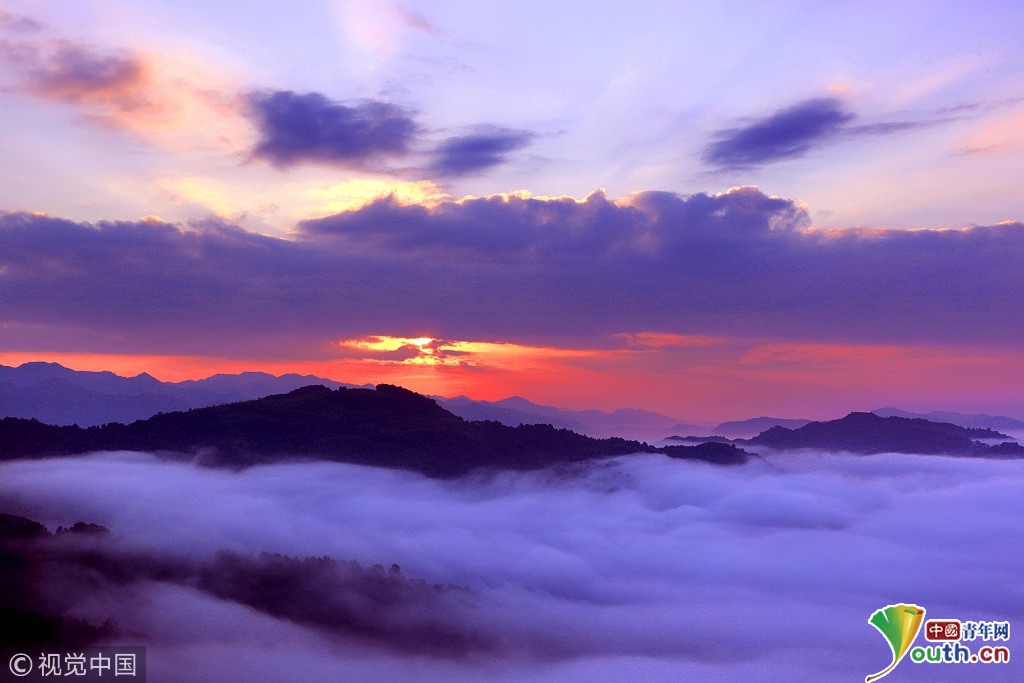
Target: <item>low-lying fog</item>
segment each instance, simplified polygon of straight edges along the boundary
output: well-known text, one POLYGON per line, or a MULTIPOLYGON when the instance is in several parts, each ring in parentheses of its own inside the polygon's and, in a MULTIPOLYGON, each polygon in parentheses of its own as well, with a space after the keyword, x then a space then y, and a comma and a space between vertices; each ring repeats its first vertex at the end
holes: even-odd
MULTIPOLYGON (((117 642, 148 645, 150 681, 308 680, 781 681, 860 680, 890 663, 888 645, 866 620, 877 608, 903 601, 925 606, 929 617, 1010 621, 1013 629, 1024 628, 1024 462, 906 455, 850 456, 804 452, 728 468, 643 454, 550 471, 483 475, 446 482, 411 473, 332 463, 270 465, 237 472, 206 469, 135 453, 106 453, 74 458, 8 462, 0 465, 0 510, 57 526, 85 520, 111 528, 107 543, 130 555, 181 559, 204 568, 179 580, 154 580, 152 575, 74 595, 72 614, 98 623, 110 615, 122 631, 142 634, 117 642), (241 600, 227 584, 245 572, 294 570, 287 559, 261 556, 263 552, 357 560, 362 566, 399 564, 403 583, 384 603, 368 600, 342 578, 316 570, 303 574, 302 598, 292 610, 265 609, 259 599, 241 600), (331 619, 333 600, 346 617, 331 619)), ((962 665, 914 665, 907 658, 892 675, 894 681, 966 681, 962 665)), ((971 681, 1005 681, 1020 675, 1016 658, 1010 665, 970 666, 971 681)))

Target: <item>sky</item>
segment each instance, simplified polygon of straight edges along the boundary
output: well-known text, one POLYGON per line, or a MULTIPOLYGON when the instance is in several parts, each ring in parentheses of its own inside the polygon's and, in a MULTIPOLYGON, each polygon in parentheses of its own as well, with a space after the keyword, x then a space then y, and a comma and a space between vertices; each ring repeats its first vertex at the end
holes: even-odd
POLYGON ((885 406, 1024 414, 1020 263, 1024 252, 1024 53, 1018 48, 1024 10, 1018 2, 774 3, 649 2, 633 8, 572 2, 43 2, 7 0, 0 13, 0 364, 47 360, 73 367, 178 380, 246 370, 309 373, 351 383, 390 381, 426 393, 496 399, 514 395, 572 408, 645 407, 693 422, 763 415, 824 419, 885 406))

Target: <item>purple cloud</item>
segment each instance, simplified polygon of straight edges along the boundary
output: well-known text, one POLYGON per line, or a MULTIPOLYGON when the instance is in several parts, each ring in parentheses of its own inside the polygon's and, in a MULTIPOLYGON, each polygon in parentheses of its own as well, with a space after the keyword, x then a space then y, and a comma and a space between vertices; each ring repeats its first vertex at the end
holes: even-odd
POLYGON ((853 135, 887 135, 907 132, 939 123, 943 122, 950 119, 930 121, 898 121, 884 122, 851 126, 846 129, 847 133, 853 135))
POLYGON ((408 252, 450 253, 450 257, 472 252, 478 260, 506 259, 508 253, 518 253, 522 260, 570 263, 577 259, 641 257, 656 261, 679 256, 676 252, 700 243, 728 245, 736 240, 762 239, 778 231, 789 231, 807 224, 807 215, 790 201, 766 196, 753 188, 720 195, 697 194, 684 198, 669 192, 643 192, 626 204, 611 202, 599 191, 579 202, 571 198, 537 198, 499 195, 441 204, 432 208, 416 205, 404 205, 391 198, 380 199, 359 210, 301 223, 299 227, 309 237, 408 252))
POLYGON ((73 97, 75 93, 85 93, 110 90, 138 80, 141 73, 141 63, 129 54, 103 54, 83 45, 66 44, 50 54, 30 71, 30 87, 49 93, 67 93, 73 97))
POLYGON ((352 211, 300 224, 294 240, 275 239, 214 222, 187 230, 164 224, 112 222, 92 225, 27 214, 0 215, 0 320, 33 329, 72 325, 79 340, 87 333, 109 338, 122 349, 209 354, 246 348, 254 352, 287 338, 309 344, 383 333, 471 339, 544 340, 573 334, 608 334, 642 329, 780 338, 831 340, 889 342, 1016 344, 1024 342, 1018 311, 1024 296, 1018 265, 1024 256, 1024 223, 1011 223, 961 230, 850 230, 828 233, 805 230, 807 215, 796 203, 748 188, 717 195, 646 192, 615 203, 597 192, 583 201, 502 196, 443 202, 431 208, 384 199, 352 211), (187 327, 193 335, 169 334, 187 327))
POLYGON ((318 93, 301 94, 290 91, 272 91, 249 94, 250 114, 260 133, 260 139, 252 151, 254 156, 268 161, 275 166, 284 168, 303 162, 318 162, 363 168, 379 158, 406 155, 417 133, 417 124, 407 111, 395 105, 377 101, 365 101, 352 105, 335 102, 318 93))
POLYGON ((882 121, 856 125, 851 124, 858 117, 845 108, 840 100, 833 98, 822 98, 803 101, 741 127, 720 130, 715 135, 716 139, 705 148, 703 158, 706 163, 721 170, 735 170, 751 168, 802 156, 814 149, 844 137, 891 135, 907 132, 947 122, 956 118, 948 115, 937 118, 914 120, 882 121))
POLYGON ((28 16, 12 13, 0 9, 0 30, 9 31, 13 33, 33 33, 38 32, 44 29, 44 25, 36 20, 28 16))
POLYGON ((145 64, 138 56, 127 52, 107 53, 88 45, 58 40, 55 44, 15 43, 0 43, 0 59, 14 66, 20 75, 23 89, 38 96, 71 104, 82 105, 106 104, 116 109, 124 110, 145 105, 145 98, 141 84, 144 79, 145 64))
POLYGON ((527 132, 502 129, 449 138, 439 146, 435 152, 436 157, 431 166, 432 170, 442 176, 459 176, 486 170, 505 162, 508 153, 519 149, 529 144, 533 136, 527 132))
POLYGON ((854 115, 846 111, 838 100, 830 97, 803 101, 743 127, 722 130, 716 134, 717 140, 711 143, 704 152, 704 160, 711 165, 725 169, 741 169, 801 156, 813 148, 838 134, 842 127, 854 119, 854 115))
MULTIPOLYGON (((360 168, 379 166, 381 161, 410 157, 416 153, 414 147, 419 141, 419 125, 410 112, 393 104, 377 101, 364 101, 352 106, 332 101, 320 93, 301 94, 290 91, 272 91, 249 94, 249 114, 261 136, 252 151, 254 157, 263 159, 280 168, 287 168, 302 163, 317 162, 360 168)), ((531 133, 497 128, 484 128, 475 133, 447 138, 434 149, 428 170, 440 176, 456 176, 483 171, 505 162, 507 154, 528 144, 533 137, 531 133)))
POLYGON ((551 199, 493 196, 459 202, 446 202, 434 208, 417 205, 404 205, 391 198, 380 199, 359 210, 301 223, 299 228, 312 239, 325 239, 398 251, 472 253, 476 259, 504 258, 511 252, 534 258, 565 253, 564 248, 589 243, 588 251, 597 252, 614 248, 617 242, 636 243, 646 218, 641 212, 619 208, 597 192, 581 204, 570 198, 551 199))

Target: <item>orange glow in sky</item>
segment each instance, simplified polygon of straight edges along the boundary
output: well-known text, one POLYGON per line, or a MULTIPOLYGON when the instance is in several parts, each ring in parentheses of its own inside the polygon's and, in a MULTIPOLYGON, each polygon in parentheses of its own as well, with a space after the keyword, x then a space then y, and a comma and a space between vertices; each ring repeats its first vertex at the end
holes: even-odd
POLYGON ((936 409, 955 401, 974 400, 982 411, 986 401, 1012 401, 1024 383, 1024 361, 1013 350, 984 352, 936 347, 778 342, 643 333, 617 336, 618 346, 600 349, 565 348, 485 341, 443 340, 430 337, 373 336, 331 344, 336 356, 312 360, 232 358, 197 356, 0 352, 0 364, 15 366, 28 361, 52 361, 77 370, 109 370, 124 377, 146 372, 165 382, 204 378, 213 374, 252 371, 307 374, 354 384, 395 383, 426 394, 496 400, 518 394, 536 402, 576 409, 595 408, 644 407, 690 421, 734 419, 773 413, 778 417, 832 418, 853 410, 871 410, 891 403, 910 410, 936 409))

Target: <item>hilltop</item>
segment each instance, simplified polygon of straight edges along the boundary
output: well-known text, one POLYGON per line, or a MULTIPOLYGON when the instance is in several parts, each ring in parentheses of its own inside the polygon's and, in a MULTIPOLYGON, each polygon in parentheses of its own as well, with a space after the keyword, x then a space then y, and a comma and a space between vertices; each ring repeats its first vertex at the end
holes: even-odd
POLYGON ((744 463, 749 455, 732 444, 708 444, 654 448, 645 443, 618 438, 596 439, 547 425, 508 426, 494 421, 467 421, 440 407, 434 400, 400 387, 383 384, 371 389, 341 387, 333 390, 318 384, 255 400, 161 414, 126 425, 118 422, 90 428, 48 425, 35 420, 8 418, 0 420, 0 450, 6 458, 75 454, 101 450, 134 450, 193 456, 206 466, 243 467, 298 458, 318 459, 414 470, 433 477, 457 476, 478 468, 511 469, 536 469, 554 464, 641 452, 660 452, 676 458, 703 460, 720 464, 744 463))

